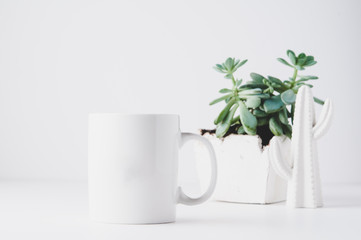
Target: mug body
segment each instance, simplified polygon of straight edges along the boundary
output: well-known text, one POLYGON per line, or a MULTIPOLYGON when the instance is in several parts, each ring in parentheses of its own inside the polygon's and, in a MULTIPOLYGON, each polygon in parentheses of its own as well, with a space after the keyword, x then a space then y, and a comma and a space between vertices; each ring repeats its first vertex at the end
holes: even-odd
POLYGON ((117 223, 140 224, 174 222, 177 199, 177 175, 179 143, 180 139, 179 116, 166 114, 162 115, 152 114, 127 115, 117 114, 89 114, 89 121, 88 152, 89 203, 91 219, 104 222, 117 223))

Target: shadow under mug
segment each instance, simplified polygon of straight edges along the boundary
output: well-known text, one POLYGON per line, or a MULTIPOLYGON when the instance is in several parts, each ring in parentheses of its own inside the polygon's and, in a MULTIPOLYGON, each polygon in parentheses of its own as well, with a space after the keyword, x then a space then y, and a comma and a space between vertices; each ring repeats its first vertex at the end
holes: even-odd
POLYGON ((141 224, 174 222, 176 215, 176 204, 180 203, 188 205, 193 205, 202 203, 208 199, 214 191, 217 175, 215 154, 211 144, 204 137, 190 133, 181 133, 179 116, 168 114, 141 114, 135 115, 105 114, 89 114, 88 156, 89 186, 89 198, 90 216, 92 220, 113 223, 141 224), (198 198, 191 198, 184 194, 181 188, 177 184, 179 150, 184 143, 192 139, 197 140, 203 143, 209 152, 211 167, 211 180, 207 191, 198 198))

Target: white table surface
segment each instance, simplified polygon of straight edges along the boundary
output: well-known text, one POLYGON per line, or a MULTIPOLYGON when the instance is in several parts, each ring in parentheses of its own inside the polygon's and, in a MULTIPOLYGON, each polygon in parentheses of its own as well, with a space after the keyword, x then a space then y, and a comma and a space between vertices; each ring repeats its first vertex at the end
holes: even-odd
POLYGON ((361 239, 361 184, 329 184, 324 186, 325 207, 318 209, 288 209, 283 203, 267 205, 235 204, 220 202, 209 202, 202 205, 192 207, 179 205, 177 212, 177 223, 154 225, 131 225, 105 224, 92 222, 88 219, 87 190, 87 183, 59 182, 0 181, 0 240, 17 239, 45 239, 49 240, 60 239, 72 240, 91 239, 216 239, 317 239, 361 239))

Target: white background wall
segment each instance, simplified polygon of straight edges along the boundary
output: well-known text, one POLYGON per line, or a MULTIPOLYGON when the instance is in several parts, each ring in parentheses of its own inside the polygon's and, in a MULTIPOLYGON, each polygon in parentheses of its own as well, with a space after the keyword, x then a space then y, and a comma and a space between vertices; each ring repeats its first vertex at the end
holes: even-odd
MULTIPOLYGON (((305 72, 321 77, 315 83, 314 94, 321 98, 329 97, 334 100, 336 110, 333 125, 328 134, 319 141, 321 169, 324 182, 361 182, 360 138, 360 101, 361 81, 360 77, 361 57, 361 3, 355 0, 321 1, 227 1, 102 1, 98 0, 40 1, 0 0, 0 179, 54 179, 85 180, 87 175, 87 113, 96 112, 180 113, 182 120, 182 130, 196 132, 198 128, 212 127, 212 121, 222 106, 209 107, 207 103, 217 97, 219 88, 228 87, 231 83, 210 67, 230 56, 250 59, 239 75, 248 80, 251 71, 277 76, 285 79, 292 74, 291 70, 276 61, 276 57, 284 57, 288 48, 314 55, 319 63, 305 72)), ((189 160, 183 160, 183 169, 193 167, 189 160)))

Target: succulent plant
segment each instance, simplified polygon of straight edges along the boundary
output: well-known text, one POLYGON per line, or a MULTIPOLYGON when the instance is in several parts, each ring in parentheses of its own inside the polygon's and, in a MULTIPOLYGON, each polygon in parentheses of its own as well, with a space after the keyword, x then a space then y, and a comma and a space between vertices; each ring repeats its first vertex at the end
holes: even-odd
MULTIPOLYGON (((224 78, 232 80, 232 88, 224 88, 219 91, 223 96, 214 100, 210 105, 225 101, 226 105, 214 121, 216 125, 216 136, 220 138, 226 136, 231 133, 255 135, 258 134, 261 138, 267 142, 274 135, 278 136, 285 135, 290 138, 292 134, 292 125, 295 106, 296 94, 301 86, 306 85, 312 88, 313 86, 307 81, 319 79, 318 77, 309 75, 299 75, 299 71, 316 64, 313 56, 308 56, 302 53, 297 56, 293 51, 288 50, 287 55, 290 62, 282 58, 276 59, 293 70, 293 75, 288 80, 284 80, 271 76, 265 77, 257 73, 251 73, 250 76, 252 80, 242 85, 242 79, 235 78, 234 73, 248 61, 246 60, 241 61, 234 58, 229 58, 223 63, 214 65, 214 69, 225 75, 224 78), (269 133, 264 133, 266 129, 269 133), (263 138, 270 138, 266 140, 263 138)), ((316 103, 323 104, 324 102, 317 98, 313 98, 316 103)))

